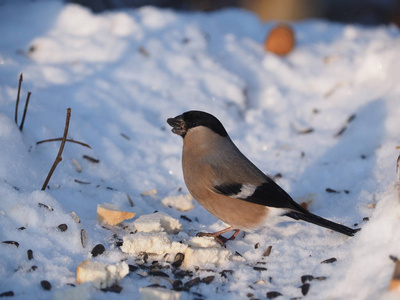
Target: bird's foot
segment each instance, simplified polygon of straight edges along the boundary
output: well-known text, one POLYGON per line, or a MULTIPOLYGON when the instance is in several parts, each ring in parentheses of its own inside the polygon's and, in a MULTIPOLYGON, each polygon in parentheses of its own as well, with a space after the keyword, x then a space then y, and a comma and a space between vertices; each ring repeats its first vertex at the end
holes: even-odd
POLYGON ((238 234, 240 230, 234 229, 231 227, 228 228, 214 233, 209 233, 201 232, 197 233, 196 236, 201 237, 213 237, 221 246, 226 247, 226 242, 230 240, 234 240, 238 234), (222 236, 222 234, 229 231, 233 231, 234 230, 235 231, 233 235, 229 238, 226 238, 222 236))

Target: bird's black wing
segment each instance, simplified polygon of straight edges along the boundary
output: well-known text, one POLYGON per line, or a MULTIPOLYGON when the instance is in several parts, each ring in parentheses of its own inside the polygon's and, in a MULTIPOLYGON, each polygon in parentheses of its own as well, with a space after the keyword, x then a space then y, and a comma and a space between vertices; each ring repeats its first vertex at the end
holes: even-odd
POLYGON ((271 179, 267 177, 265 182, 259 186, 255 186, 247 184, 232 183, 226 184, 222 184, 214 187, 215 191, 220 194, 239 199, 253 203, 271 207, 280 208, 306 213, 306 211, 299 205, 278 185, 271 179))

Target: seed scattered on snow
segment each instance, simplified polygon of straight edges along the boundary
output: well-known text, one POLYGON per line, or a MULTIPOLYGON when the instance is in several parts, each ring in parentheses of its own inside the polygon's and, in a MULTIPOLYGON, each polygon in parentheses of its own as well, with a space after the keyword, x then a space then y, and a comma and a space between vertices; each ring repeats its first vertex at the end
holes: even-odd
POLYGON ((201 281, 204 283, 209 284, 214 280, 215 276, 206 276, 208 277, 204 277, 201 281))
POLYGON ((325 264, 332 263, 337 261, 337 259, 333 257, 334 258, 327 259, 321 262, 321 264, 325 264))
POLYGON ((268 248, 264 251, 263 255, 264 257, 268 257, 270 255, 272 248, 272 246, 268 246, 268 248))
POLYGON ((6 292, 0 293, 0 297, 10 297, 14 296, 14 292, 12 291, 8 291, 6 292))
POLYGON ((110 287, 106 288, 102 288, 101 291, 106 292, 110 292, 117 293, 119 294, 122 290, 123 288, 120 286, 116 284, 115 284, 110 287))
POLYGON ((260 243, 256 243, 254 246, 255 249, 258 249, 260 245, 260 243))
POLYGON ((187 291, 188 291, 194 286, 198 285, 201 281, 199 277, 197 277, 195 278, 190 280, 183 285, 183 289, 187 291))
POLYGON ((127 194, 127 198, 129 202, 131 207, 134 207, 135 206, 129 194, 127 194))
POLYGON ((273 299, 278 297, 283 295, 279 292, 275 291, 271 291, 266 293, 266 297, 269 299, 273 299))
POLYGON ((95 257, 104 253, 105 249, 105 247, 101 244, 97 244, 93 249, 91 252, 92 256, 95 257))
POLYGON ((27 249, 27 254, 28 260, 32 260, 33 258, 33 252, 30 248, 28 251, 27 249))
POLYGON ((26 229, 26 227, 20 227, 17 229, 21 231, 26 229))
POLYGON ((68 227, 66 224, 60 224, 58 227, 58 229, 62 232, 63 232, 67 231, 68 227))
POLYGON ((340 193, 340 192, 331 188, 327 188, 324 190, 328 193, 340 193))
POLYGON ((82 168, 76 159, 72 158, 72 161, 75 167, 77 172, 81 172, 82 170, 82 168))
POLYGON ((304 283, 301 287, 302 295, 305 296, 306 296, 309 291, 310 285, 309 283, 304 283))
POLYGON ((44 208, 50 211, 53 211, 53 207, 52 209, 51 207, 47 205, 42 203, 38 203, 38 206, 42 208, 44 208))
POLYGON ((32 272, 36 270, 38 267, 35 265, 33 265, 28 271, 28 272, 32 272))
POLYGON ((85 229, 81 229, 81 243, 84 249, 86 247, 88 238, 88 235, 85 229))
POLYGON ((253 267, 254 270, 262 272, 260 271, 267 271, 267 268, 263 267, 258 267, 257 266, 253 267))
POLYGON ((76 223, 80 223, 80 219, 79 218, 76 214, 75 212, 71 212, 70 214, 76 223))
POLYGON ((172 264, 173 267, 178 268, 181 266, 184 260, 184 256, 185 257, 183 253, 178 253, 175 255, 174 262, 172 264))
POLYGON ((305 275, 301 276, 301 281, 303 284, 307 282, 308 281, 312 281, 314 278, 314 276, 310 275, 305 275))
POLYGON ((51 285, 49 281, 45 280, 43 280, 42 282, 41 280, 41 285, 44 290, 49 290, 47 291, 51 290, 51 285))
POLYGON ((152 196, 157 194, 159 192, 155 189, 151 189, 153 190, 146 191, 141 193, 140 195, 143 196, 152 196))
POLYGON ((3 241, 2 243, 10 245, 13 245, 17 247, 18 248, 19 247, 19 243, 15 241, 3 241))
POLYGON ((87 160, 92 163, 97 163, 101 162, 99 160, 87 155, 83 155, 83 158, 87 160))

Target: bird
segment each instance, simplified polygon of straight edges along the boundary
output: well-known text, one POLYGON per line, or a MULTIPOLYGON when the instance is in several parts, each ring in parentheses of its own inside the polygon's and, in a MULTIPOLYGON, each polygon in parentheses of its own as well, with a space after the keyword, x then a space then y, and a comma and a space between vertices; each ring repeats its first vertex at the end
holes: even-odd
POLYGON ((297 220, 301 220, 330 229, 348 236, 353 236, 358 230, 353 229, 326 219, 311 213, 293 200, 291 196, 286 192, 273 180, 253 164, 237 147, 233 142, 222 124, 216 117, 209 113, 196 110, 189 110, 173 118, 168 118, 167 123, 172 127, 171 131, 183 138, 182 157, 182 167, 184 180, 189 192, 207 211, 230 226, 226 229, 213 233, 199 232, 196 236, 207 236, 212 237, 224 247, 227 241, 235 239, 240 231, 253 232, 265 226, 273 217, 284 216, 297 220), (228 238, 221 235, 231 231, 235 232, 228 238))

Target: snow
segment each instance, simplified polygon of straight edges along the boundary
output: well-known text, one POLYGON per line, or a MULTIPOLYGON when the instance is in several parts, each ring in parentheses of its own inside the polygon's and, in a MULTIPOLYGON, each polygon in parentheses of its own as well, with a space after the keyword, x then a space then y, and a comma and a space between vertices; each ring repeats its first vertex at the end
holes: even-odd
POLYGON ((13 290, 15 299, 53 299, 76 282, 76 268, 83 261, 92 259, 110 265, 123 261, 132 266, 141 266, 146 272, 132 271, 117 283, 124 289, 117 293, 82 288, 82 294, 89 294, 95 299, 130 299, 139 297, 139 290, 155 283, 170 289, 177 275, 168 261, 159 261, 160 269, 171 278, 149 275, 148 268, 158 264, 136 252, 133 256, 123 252, 117 243, 139 235, 156 235, 161 233, 131 233, 125 229, 141 216, 160 211, 182 222, 182 231, 177 234, 162 233, 166 240, 175 243, 188 241, 200 231, 211 232, 224 229, 224 225, 194 201, 194 209, 182 211, 162 203, 163 198, 187 195, 180 163, 182 140, 170 132, 165 119, 195 108, 212 113, 219 118, 238 147, 262 170, 272 176, 282 174, 275 180, 299 202, 305 201, 313 213, 361 230, 353 239, 304 222, 285 222, 251 233, 240 233, 236 240, 227 242, 227 250, 234 254, 225 264, 191 270, 193 275, 180 278, 184 284, 199 276, 200 282, 181 292, 180 298, 234 299, 265 298, 267 292, 280 292, 282 300, 301 296, 302 275, 327 278, 311 280, 306 299, 397 299, 398 293, 387 290, 395 266, 389 256, 400 257, 400 210, 395 172, 400 132, 400 87, 398 83, 400 33, 396 26, 365 27, 312 20, 292 24, 298 40, 295 50, 283 59, 263 50, 263 41, 274 23, 262 23, 251 13, 236 9, 207 13, 190 13, 146 7, 94 14, 78 5, 44 1, 1 1, 0 14, 0 241, 15 241, 19 244, 0 243, 0 294, 13 290), (67 142, 62 161, 57 167, 45 191, 39 191, 58 152, 59 142, 36 145, 37 141, 63 136, 67 107, 72 109, 68 138, 90 144, 91 149, 67 142), (112 228, 103 228, 96 220, 97 204, 110 203, 124 211, 136 213, 135 218, 112 228), (26 92, 32 92, 23 132, 19 131, 14 121, 15 102, 20 72, 24 76, 18 119, 20 123, 26 92), (96 244, 104 244, 106 251, 93 259, 91 252, 96 244), (81 245, 81 229, 88 233, 87 247, 81 245), (48 280, 52 287, 50 291, 44 290, 39 283, 48 280), (209 284, 200 281, 208 276, 216 276, 209 284), (83 154, 98 159, 98 164, 85 159, 83 154), (77 173, 73 158, 83 168, 77 173), (320 263, 329 258, 337 258, 333 263, 320 263), (75 212, 81 223, 75 221, 70 212, 75 212), (65 232, 57 227, 62 224, 68 225, 65 232), (28 259, 27 250, 32 250, 33 259, 28 259), (272 245, 270 256, 264 253, 272 245), (329 194, 327 188, 337 191, 329 194))

